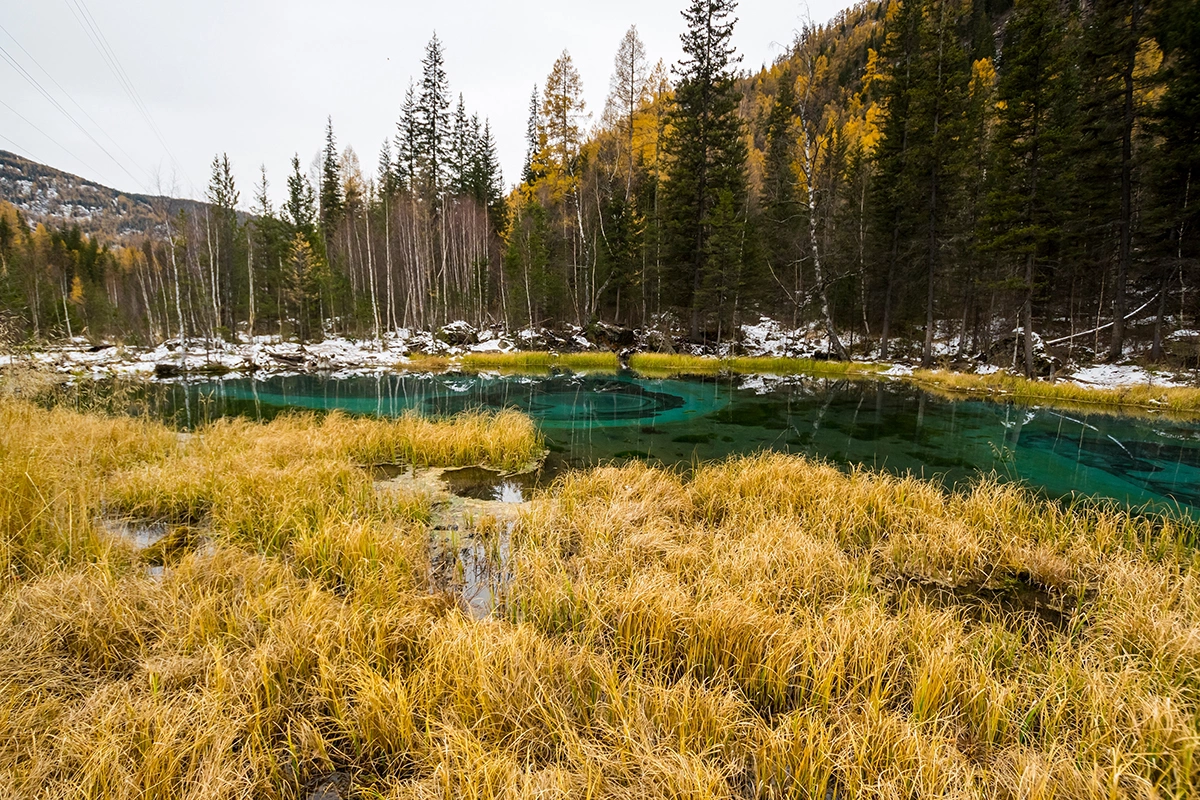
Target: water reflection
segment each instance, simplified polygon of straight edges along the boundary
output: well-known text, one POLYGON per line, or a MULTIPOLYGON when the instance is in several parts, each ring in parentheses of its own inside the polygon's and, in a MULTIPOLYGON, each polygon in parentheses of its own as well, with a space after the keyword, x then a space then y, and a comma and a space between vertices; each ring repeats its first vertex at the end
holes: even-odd
POLYGON ((1078 495, 1109 498, 1127 505, 1200 509, 1200 425, 1153 418, 1088 414, 977 401, 950 401, 903 384, 806 378, 773 379, 762 376, 667 380, 558 374, 541 376, 381 375, 334 380, 311 376, 277 377, 262 381, 244 379, 162 388, 159 410, 187 427, 221 415, 239 414, 266 419, 289 408, 340 409, 350 413, 389 416, 411 411, 439 416, 473 408, 515 408, 530 414, 544 430, 555 466, 570 467, 634 458, 676 467, 762 450, 802 453, 845 465, 859 465, 956 483, 990 473, 1026 482, 1056 497, 1078 495))

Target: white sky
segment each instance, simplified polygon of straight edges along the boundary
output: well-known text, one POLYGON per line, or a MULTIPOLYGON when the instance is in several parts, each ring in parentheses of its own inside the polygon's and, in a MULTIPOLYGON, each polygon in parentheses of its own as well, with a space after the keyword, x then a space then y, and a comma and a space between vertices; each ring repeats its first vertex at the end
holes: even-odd
MULTIPOLYGON (((244 206, 249 207, 260 164, 266 164, 273 198, 280 199, 292 154, 298 151, 304 170, 323 145, 325 118, 331 114, 339 146, 354 146, 366 172, 373 175, 383 140, 392 137, 409 78, 418 79, 425 45, 435 28, 443 43, 451 89, 463 94, 468 108, 491 120, 508 184, 516 178, 522 161, 529 93, 536 82, 540 87, 562 49, 569 50, 581 74, 589 110, 597 120, 606 98, 615 51, 628 25, 636 23, 650 59, 673 63, 680 55, 683 0, 599 0, 559 3, 468 0, 361 0, 272 2, 268 0, 0 0, 0 147, 127 192, 146 191, 201 197, 214 153, 229 153, 244 206), (84 31, 89 13, 167 143, 165 148, 84 31), (118 165, 19 73, 7 59, 15 60, 124 167, 118 165)), ((742 0, 735 37, 746 70, 771 62, 788 46, 804 18, 825 22, 848 0, 742 0)))

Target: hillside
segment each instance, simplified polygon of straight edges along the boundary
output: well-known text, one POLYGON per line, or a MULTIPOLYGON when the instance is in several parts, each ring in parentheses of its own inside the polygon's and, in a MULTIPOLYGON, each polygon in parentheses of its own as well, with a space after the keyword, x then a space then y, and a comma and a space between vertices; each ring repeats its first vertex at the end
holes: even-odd
POLYGON ((15 205, 31 225, 43 223, 50 227, 76 225, 85 233, 105 239, 119 240, 154 229, 164 210, 173 215, 181 211, 202 209, 205 204, 190 200, 125 193, 0 149, 0 199, 15 205))

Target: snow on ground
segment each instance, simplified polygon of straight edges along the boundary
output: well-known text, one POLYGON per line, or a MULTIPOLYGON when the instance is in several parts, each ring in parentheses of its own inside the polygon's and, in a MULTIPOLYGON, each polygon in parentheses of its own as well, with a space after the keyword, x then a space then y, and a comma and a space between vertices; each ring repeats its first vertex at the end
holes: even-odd
POLYGON ((1187 386, 1187 384, 1174 381, 1168 376, 1156 374, 1138 366, 1132 365, 1105 365, 1092 366, 1075 371, 1070 377, 1071 381, 1084 386, 1096 388, 1109 388, 1127 385, 1151 385, 1165 387, 1187 386))
MULTIPOLYGON (((388 332, 380 340, 333 337, 317 343, 298 344, 272 336, 241 337, 240 341, 169 340, 154 347, 96 345, 81 336, 32 354, 0 355, 0 367, 25 361, 72 375, 98 377, 114 375, 151 377, 161 380, 179 380, 189 373, 217 375, 231 373, 271 376, 319 372, 336 377, 381 373, 404 365, 413 353, 450 357, 471 353, 504 353, 525 350, 576 351, 611 346, 612 336, 621 330, 611 325, 590 333, 577 326, 566 326, 556 331, 538 328, 507 330, 500 326, 477 328, 464 321, 455 321, 436 331, 405 329, 388 332)), ((755 323, 742 326, 735 341, 717 347, 686 343, 655 328, 633 331, 633 351, 653 351, 656 344, 673 344, 678 351, 711 356, 745 355, 759 357, 811 357, 827 353, 828 343, 823 326, 816 322, 794 329, 764 316, 755 323)), ((1099 365, 1078 370, 1068 379, 1085 386, 1106 387, 1135 384, 1167 387, 1185 385, 1164 374, 1157 374, 1137 366, 1099 365)), ((898 378, 913 374, 910 366, 893 362, 880 376, 898 378)), ((996 365, 978 364, 977 374, 993 374, 1001 369, 996 365)), ((766 393, 774 387, 769 382, 746 387, 766 393)), ((949 341, 945 351, 957 350, 957 342, 949 341)), ((1173 336, 1191 336, 1197 332, 1181 331, 1173 336)), ((678 330, 678 325, 664 323, 664 329, 678 330)), ((868 355, 861 360, 878 361, 877 356, 868 355)))

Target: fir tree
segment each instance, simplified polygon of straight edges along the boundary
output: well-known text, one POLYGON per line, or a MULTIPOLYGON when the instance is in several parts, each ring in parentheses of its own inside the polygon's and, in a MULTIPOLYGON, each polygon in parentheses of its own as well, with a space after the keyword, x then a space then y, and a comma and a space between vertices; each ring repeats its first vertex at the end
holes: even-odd
MULTIPOLYGON (((1021 292, 1021 324, 1025 332, 1031 332, 1035 280, 1051 245, 1062 233, 1064 196, 1069 178, 1066 161, 1071 138, 1071 78, 1063 46, 1065 30, 1056 0, 1017 0, 1006 30, 1001 55, 997 95, 1000 106, 998 126, 994 137, 987 221, 991 231, 989 249, 1011 261, 1021 292)), ((1030 375, 1034 370, 1031 334, 1024 337, 1023 368, 1030 375)))
POLYGON ((452 194, 460 196, 470 194, 470 177, 472 154, 475 144, 470 120, 467 114, 463 97, 460 93, 454 115, 451 138, 448 188, 452 194))
POLYGON ((914 222, 913 208, 917 205, 919 189, 915 177, 916 163, 912 156, 911 113, 913 104, 915 67, 920 55, 921 40, 922 0, 909 0, 900 4, 894 16, 889 17, 880 57, 883 66, 883 118, 880 124, 880 141, 875 154, 876 168, 872 206, 875 219, 874 229, 880 240, 881 261, 888 264, 884 279, 880 345, 881 357, 888 356, 899 286, 903 284, 902 263, 912 237, 914 222))
POLYGON ((776 284, 783 285, 786 280, 790 282, 789 293, 799 301, 804 286, 800 268, 801 261, 798 237, 802 229, 799 204, 796 195, 796 175, 793 167, 795 135, 792 128, 795 102, 795 79, 789 68, 785 69, 778 79, 779 88, 766 121, 763 181, 761 196, 762 215, 761 226, 767 268, 774 276, 776 284))
POLYGON ((415 88, 410 80, 405 97, 400 120, 397 125, 398 131, 396 138, 395 182, 399 188, 409 191, 415 191, 417 184, 417 176, 420 157, 420 127, 415 88))
POLYGON ((283 215, 293 232, 301 234, 311 242, 315 236, 316 224, 316 204, 314 191, 308 179, 301 171, 299 157, 295 154, 292 160, 292 172, 287 181, 288 197, 283 208, 283 215))
POLYGON ((542 149, 541 134, 541 123, 538 87, 535 85, 531 93, 526 135, 526 153, 522 171, 522 182, 527 186, 531 186, 543 176, 538 163, 539 155, 542 149))
POLYGON ((422 189, 432 198, 439 198, 448 187, 450 180, 452 133, 449 111, 450 105, 449 87, 444 62, 444 52, 435 32, 427 46, 422 65, 423 71, 416 117, 417 123, 416 139, 419 149, 417 156, 417 169, 422 189))
POLYGON ((339 221, 344 209, 344 199, 342 191, 342 183, 339 168, 339 155, 330 117, 327 121, 326 139, 322 159, 319 214, 323 233, 328 240, 339 221))
POLYGON ((700 339, 706 300, 727 296, 732 288, 726 283, 740 273, 740 251, 729 244, 741 238, 747 189, 746 168, 747 155, 742 122, 737 112, 740 98, 735 86, 733 68, 737 61, 731 41, 735 21, 735 0, 694 0, 683 14, 689 28, 681 37, 685 55, 676 68, 679 79, 669 119, 671 127, 664 148, 668 165, 663 200, 667 252, 676 269, 671 277, 672 291, 689 318, 692 339, 700 339))

